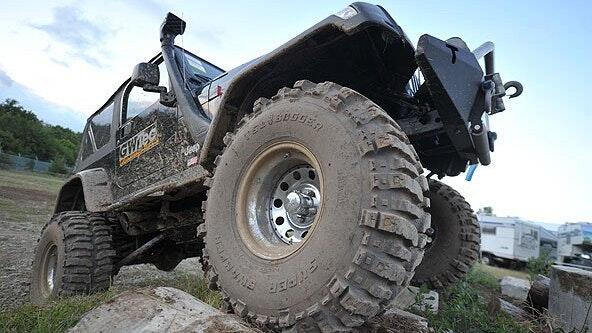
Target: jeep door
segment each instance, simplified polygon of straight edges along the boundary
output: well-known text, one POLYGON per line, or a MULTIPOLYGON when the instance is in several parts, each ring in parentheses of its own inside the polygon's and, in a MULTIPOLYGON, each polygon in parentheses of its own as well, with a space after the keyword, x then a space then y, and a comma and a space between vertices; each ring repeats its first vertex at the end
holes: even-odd
MULTIPOLYGON (((169 172, 165 171, 168 163, 173 156, 171 149, 171 140, 176 131, 177 123, 177 108, 167 107, 159 103, 160 97, 159 93, 147 92, 140 87, 128 85, 123 93, 120 114, 120 126, 117 135, 117 151, 115 181, 116 197, 121 197, 146 187, 168 176, 169 172)), ((166 68, 161 58, 156 58, 155 63, 159 63, 160 77, 160 85, 167 86, 169 81, 166 68)))

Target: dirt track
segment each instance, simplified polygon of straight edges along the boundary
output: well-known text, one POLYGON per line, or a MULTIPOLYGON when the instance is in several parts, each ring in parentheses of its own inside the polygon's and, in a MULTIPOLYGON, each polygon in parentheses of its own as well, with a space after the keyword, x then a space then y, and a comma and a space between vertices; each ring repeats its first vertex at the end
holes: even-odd
MULTIPOLYGON (((59 178, 9 172, 0 169, 0 309, 8 309, 29 301, 29 288, 32 256, 39 233, 45 222, 50 219, 56 194, 63 180, 59 178)), ((114 287, 154 285, 167 285, 167 281, 173 280, 181 274, 202 275, 196 258, 183 261, 173 272, 161 272, 151 265, 140 265, 124 267, 114 281, 114 287)))

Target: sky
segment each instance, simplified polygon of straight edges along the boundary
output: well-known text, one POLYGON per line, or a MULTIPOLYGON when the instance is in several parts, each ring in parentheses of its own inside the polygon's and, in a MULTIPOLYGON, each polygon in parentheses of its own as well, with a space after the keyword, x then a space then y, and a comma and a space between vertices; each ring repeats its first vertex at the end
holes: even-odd
MULTIPOLYGON (((492 206, 496 214, 550 223, 592 221, 592 178, 589 171, 592 164, 591 134, 592 114, 589 99, 591 92, 588 85, 592 70, 588 60, 592 52, 592 23, 589 17, 592 3, 587 1, 417 1, 379 1, 415 43, 424 32, 443 39, 455 36, 462 37, 472 49, 489 39, 496 44, 496 69, 504 80, 519 80, 526 90, 518 99, 506 100, 506 111, 491 117, 492 128, 499 134, 492 164, 487 167, 478 167, 472 181, 467 183, 462 176, 442 180, 460 191, 477 211, 478 207, 492 206)), ((15 98, 46 122, 81 130, 87 116, 96 110, 130 74, 135 64, 149 59, 159 51, 158 29, 166 12, 171 11, 189 22, 186 32, 177 43, 224 69, 230 69, 272 50, 317 22, 347 6, 347 1, 188 1, 150 0, 108 1, 3 1, 0 13, 0 46, 0 99, 15 98)))

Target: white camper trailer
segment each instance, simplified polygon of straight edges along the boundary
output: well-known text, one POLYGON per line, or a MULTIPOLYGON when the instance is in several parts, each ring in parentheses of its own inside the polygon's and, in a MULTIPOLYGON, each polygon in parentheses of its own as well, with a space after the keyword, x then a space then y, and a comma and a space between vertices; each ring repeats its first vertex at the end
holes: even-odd
POLYGON ((559 261, 562 263, 569 263, 587 266, 592 266, 592 223, 579 222, 561 225, 558 230, 558 249, 559 261))
POLYGON ((521 264, 527 262, 529 258, 538 258, 540 250, 540 226, 516 218, 506 217, 502 217, 480 214, 478 216, 481 229, 481 248, 482 260, 487 263, 494 262, 505 264, 521 264))

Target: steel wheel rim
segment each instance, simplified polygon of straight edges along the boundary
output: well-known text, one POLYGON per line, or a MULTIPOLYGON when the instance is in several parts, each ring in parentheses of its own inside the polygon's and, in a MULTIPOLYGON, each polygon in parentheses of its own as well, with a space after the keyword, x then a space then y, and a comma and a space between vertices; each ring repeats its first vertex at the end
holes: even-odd
POLYGON ((249 165, 242 178, 237 193, 237 217, 238 231, 244 243, 251 252, 264 259, 278 259, 286 257, 297 251, 310 237, 317 224, 316 222, 321 214, 322 188, 323 179, 318 162, 312 153, 305 147, 299 143, 292 141, 283 141, 271 145, 258 154, 249 165))
POLYGON ((55 287, 56 281, 58 254, 57 247, 55 244, 51 244, 45 252, 43 269, 43 273, 44 289, 47 295, 52 293, 55 287))

